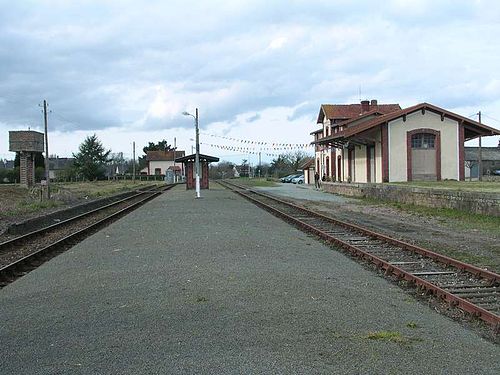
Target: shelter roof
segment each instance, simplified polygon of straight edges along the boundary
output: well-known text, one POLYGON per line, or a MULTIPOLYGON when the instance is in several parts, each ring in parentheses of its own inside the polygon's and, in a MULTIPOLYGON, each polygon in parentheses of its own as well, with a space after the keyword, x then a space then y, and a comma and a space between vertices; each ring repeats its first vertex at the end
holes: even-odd
MULTIPOLYGON (((216 157, 202 154, 199 154, 199 159, 200 161, 213 162, 218 162, 220 159, 216 157)), ((181 162, 183 163, 191 161, 195 161, 195 158, 196 154, 191 154, 193 155, 188 155, 183 157, 177 158, 176 157, 175 162, 181 162)))
POLYGON ((299 168, 300 169, 306 169, 312 166, 314 166, 314 158, 310 158, 303 163, 301 165, 299 168))
POLYGON ((321 128, 319 129, 314 131, 309 134, 312 135, 313 135, 323 132, 323 128, 321 128))

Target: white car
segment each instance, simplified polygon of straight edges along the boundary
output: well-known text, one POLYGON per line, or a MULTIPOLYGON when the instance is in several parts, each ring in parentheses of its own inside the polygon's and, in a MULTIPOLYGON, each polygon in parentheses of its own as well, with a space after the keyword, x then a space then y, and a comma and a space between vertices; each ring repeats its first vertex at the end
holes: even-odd
POLYGON ((296 177, 291 180, 292 183, 297 184, 303 184, 304 182, 304 175, 300 175, 299 177, 296 177))

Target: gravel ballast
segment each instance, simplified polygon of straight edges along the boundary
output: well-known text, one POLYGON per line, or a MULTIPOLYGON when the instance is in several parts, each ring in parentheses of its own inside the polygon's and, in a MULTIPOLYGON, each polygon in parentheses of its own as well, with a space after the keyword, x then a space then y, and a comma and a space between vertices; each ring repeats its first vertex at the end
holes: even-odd
POLYGON ((214 185, 210 191, 202 191, 203 199, 194 199, 194 192, 178 187, 147 204, 0 291, 0 373, 45 374, 109 374, 239 374, 244 373, 307 374, 349 374, 354 373, 387 374, 461 374, 465 373, 500 374, 500 350, 497 346, 414 300, 402 290, 337 252, 234 194, 214 185))

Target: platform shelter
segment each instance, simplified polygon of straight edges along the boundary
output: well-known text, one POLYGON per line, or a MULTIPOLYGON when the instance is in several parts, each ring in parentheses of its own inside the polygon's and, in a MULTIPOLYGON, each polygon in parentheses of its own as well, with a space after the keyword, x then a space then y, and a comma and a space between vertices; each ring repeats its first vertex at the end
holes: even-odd
MULTIPOLYGON (((196 154, 191 154, 193 155, 189 155, 175 159, 175 162, 183 163, 185 167, 186 175, 186 189, 195 189, 196 182, 195 177, 195 158, 196 154)), ((200 167, 200 189, 209 189, 209 163, 214 162, 218 162, 220 159, 216 157, 200 154, 199 153, 200 167)))

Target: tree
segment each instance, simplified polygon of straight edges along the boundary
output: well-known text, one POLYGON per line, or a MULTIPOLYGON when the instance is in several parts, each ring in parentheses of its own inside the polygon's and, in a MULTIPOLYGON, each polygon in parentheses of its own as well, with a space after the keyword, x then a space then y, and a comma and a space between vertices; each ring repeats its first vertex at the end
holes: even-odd
POLYGON ((247 159, 243 159, 242 162, 243 163, 239 166, 240 168, 240 177, 249 177, 250 175, 250 166, 247 159))
POLYGON ((296 172, 303 163, 304 159, 308 158, 309 156, 307 153, 299 150, 297 152, 291 153, 288 154, 288 158, 290 161, 292 172, 296 172))
POLYGON ((83 178, 91 181, 96 179, 103 178, 105 173, 105 164, 109 162, 109 158, 108 157, 111 152, 111 150, 106 151, 102 144, 98 139, 95 133, 94 135, 87 137, 82 144, 80 144, 78 153, 72 155, 75 159, 74 164, 79 174, 83 175, 83 178))
POLYGON ((210 165, 209 174, 209 178, 214 179, 234 178, 234 164, 230 162, 224 161, 222 161, 214 165, 210 165))
POLYGON ((466 160, 464 163, 465 167, 469 169, 469 181, 472 181, 472 168, 477 165, 478 165, 478 162, 474 160, 466 160))
POLYGON ((174 149, 168 143, 166 140, 163 140, 156 143, 151 142, 150 141, 147 147, 146 145, 143 149, 144 154, 147 154, 147 151, 170 151, 174 149))
POLYGON ((276 177, 284 176, 285 175, 289 174, 293 171, 291 168, 290 161, 289 157, 285 154, 281 154, 280 156, 279 154, 277 159, 273 159, 270 166, 270 172, 276 177))
POLYGON ((128 167, 128 163, 125 159, 123 155, 123 152, 120 152, 116 153, 111 153, 109 156, 109 162, 107 168, 107 176, 114 176, 118 174, 124 174, 128 167))

